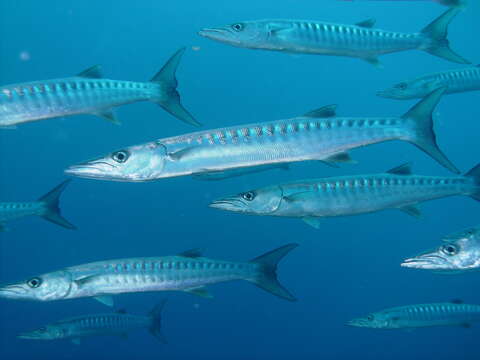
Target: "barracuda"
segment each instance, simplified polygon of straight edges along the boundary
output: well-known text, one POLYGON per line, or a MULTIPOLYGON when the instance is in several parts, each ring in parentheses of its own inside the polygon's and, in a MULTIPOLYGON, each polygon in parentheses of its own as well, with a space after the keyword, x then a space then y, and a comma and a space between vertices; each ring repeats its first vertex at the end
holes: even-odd
POLYGON ((407 259, 401 264, 402 267, 429 270, 450 273, 460 273, 475 270, 480 270, 480 226, 476 226, 447 236, 443 239, 445 243, 433 251, 429 251, 415 257, 407 259))
POLYGON ((238 47, 269 50, 292 53, 297 53, 342 56, 360 58, 374 65, 379 66, 378 56, 385 54, 409 50, 422 50, 452 62, 464 64, 471 63, 453 52, 449 47, 449 42, 447 38, 448 26, 453 19, 461 10, 456 7, 448 10, 419 33, 404 33, 374 29, 375 20, 367 20, 354 25, 347 25, 313 21, 272 19, 242 22, 216 28, 207 28, 200 31, 199 35, 214 40, 238 47))
POLYGON ((6 222, 7 222, 28 216, 39 216, 51 222, 68 229, 76 229, 76 227, 63 218, 60 212, 59 202, 61 194, 70 181, 69 179, 60 184, 48 193, 41 197, 38 201, 28 202, 0 202, 0 231, 6 230, 6 222))
POLYGON ((96 159, 70 167, 66 170, 67 174, 88 178, 116 181, 146 181, 164 178, 197 174, 222 173, 225 177, 228 170, 283 163, 313 160, 319 160, 329 162, 350 162, 347 151, 351 149, 391 140, 402 140, 412 143, 432 157, 449 170, 458 173, 457 169, 438 148, 433 129, 432 113, 443 94, 444 89, 437 89, 401 117, 367 118, 347 118, 335 117, 335 106, 328 106, 308 113, 303 116, 291 119, 198 132, 159 140, 122 149, 96 159))
POLYGON ((166 340, 161 331, 161 313, 164 307, 165 301, 163 301, 156 306, 152 310, 147 316, 139 316, 128 314, 124 310, 120 310, 114 313, 98 314, 79 316, 58 321, 32 331, 22 333, 18 337, 22 339, 37 340, 48 340, 71 339, 73 343, 80 344, 80 339, 86 337, 110 335, 116 335, 125 337, 130 331, 143 328, 148 329, 150 333, 160 341, 166 344, 166 340))
POLYGON ((448 94, 480 90, 480 65, 477 66, 460 69, 434 73, 422 76, 415 79, 401 82, 388 89, 377 92, 378 96, 386 98, 399 99, 399 100, 421 98, 430 93, 434 90, 443 87, 446 89, 445 93, 448 94))
POLYGON ((253 215, 287 217, 301 218, 308 224, 316 228, 320 225, 319 217, 329 217, 364 214, 392 208, 397 208, 413 216, 420 216, 420 212, 416 205, 421 202, 456 195, 467 195, 480 202, 480 164, 462 177, 439 177, 412 175, 409 163, 382 174, 374 174, 354 176, 333 177, 311 180, 307 180, 271 186, 246 192, 214 201, 210 206, 223 210, 253 215))
POLYGON ((141 101, 151 101, 159 105, 178 119, 195 126, 201 125, 182 107, 177 89, 175 73, 185 49, 184 47, 176 52, 150 82, 138 82, 111 80, 102 78, 99 67, 95 66, 79 74, 75 77, 9 85, 0 87, 0 128, 13 127, 17 124, 39 120, 78 114, 92 114, 100 116, 114 123, 119 123, 112 111, 113 107, 141 101))
POLYGON ((419 328, 423 327, 444 326, 457 326, 470 327, 472 322, 480 321, 480 305, 474 305, 464 304, 459 301, 455 301, 451 303, 439 303, 412 305, 392 308, 371 314, 363 318, 354 319, 347 324, 351 326, 371 328, 384 329, 419 328))
POLYGON ((187 251, 177 256, 119 259, 92 263, 68 268, 34 277, 24 281, 0 287, 0 297, 21 300, 47 301, 80 298, 85 297, 94 297, 102 303, 112 306, 114 301, 109 295, 138 292, 159 291, 183 291, 206 297, 211 297, 204 287, 211 284, 235 280, 246 280, 279 297, 291 301, 296 300, 278 281, 276 275, 277 266, 280 260, 298 245, 289 244, 267 253, 248 262, 234 262, 210 259, 202 257, 198 250, 187 251))

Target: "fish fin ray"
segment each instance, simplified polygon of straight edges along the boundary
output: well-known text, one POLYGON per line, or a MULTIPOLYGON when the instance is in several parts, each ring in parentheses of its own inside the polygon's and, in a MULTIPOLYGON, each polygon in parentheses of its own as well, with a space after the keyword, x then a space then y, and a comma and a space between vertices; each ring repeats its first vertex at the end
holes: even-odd
POLYGON ((372 19, 366 19, 368 20, 361 21, 355 24, 357 26, 365 28, 372 28, 374 27, 376 23, 376 19, 370 18, 372 19))
POLYGON ((320 108, 312 110, 304 114, 303 117, 316 118, 328 118, 335 117, 336 115, 336 110, 338 105, 334 104, 324 106, 320 108))
POLYGON ((206 289, 207 288, 203 286, 201 287, 192 288, 184 290, 185 292, 201 297, 208 299, 209 299, 213 298, 213 295, 206 289))
POLYGON ((321 219, 318 217, 306 217, 302 218, 302 222, 303 221, 310 226, 318 230, 320 227, 321 223, 321 219))
POLYGON ((421 210, 416 206, 414 205, 409 205, 407 206, 399 207, 398 209, 409 215, 420 219, 422 216, 421 210))
POLYGON ((102 78, 101 67, 100 65, 95 65, 77 74, 77 77, 89 78, 93 79, 97 79, 102 78))

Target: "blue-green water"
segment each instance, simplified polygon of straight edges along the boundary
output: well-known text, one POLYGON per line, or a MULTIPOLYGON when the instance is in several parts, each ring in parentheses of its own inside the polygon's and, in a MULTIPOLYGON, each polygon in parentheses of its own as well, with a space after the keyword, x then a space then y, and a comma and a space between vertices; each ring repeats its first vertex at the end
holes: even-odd
MULTIPOLYGON (((163 330, 170 344, 162 345, 145 331, 132 332, 127 341, 119 337, 89 338, 78 347, 68 341, 36 342, 17 339, 16 334, 65 317, 108 311, 105 306, 91 299, 45 303, 0 301, 0 358, 5 359, 253 359, 405 359, 478 359, 479 327, 421 329, 411 332, 350 328, 343 325, 351 318, 392 306, 463 299, 466 303, 480 303, 478 274, 447 276, 400 268, 402 259, 439 244, 442 235, 478 224, 480 204, 463 196, 423 204, 424 219, 418 220, 394 209, 365 216, 325 219, 318 231, 294 219, 240 216, 207 208, 208 203, 217 197, 278 182, 315 177, 380 172, 411 160, 416 173, 445 176, 447 172, 410 144, 386 143, 351 152, 359 164, 333 169, 318 163, 293 164, 290 171, 267 172, 218 182, 200 182, 187 177, 148 183, 117 183, 75 179, 62 197, 63 214, 80 229, 71 232, 34 217, 9 224, 10 232, 1 233, 0 284, 69 266, 103 259, 176 254, 190 248, 204 248, 206 256, 244 261, 292 241, 301 245, 280 264, 279 278, 300 300, 295 303, 284 302, 242 281, 211 286, 215 299, 209 300, 182 293, 117 295, 116 306, 137 314, 147 313, 161 298, 168 296, 163 330)), ((352 23, 374 17, 379 28, 416 32, 446 9, 434 3, 412 2, 265 1, 98 1, 5 1, 0 2, 0 84, 6 84, 74 75, 89 66, 101 63, 106 78, 148 81, 179 46, 189 47, 177 72, 184 105, 208 128, 287 118, 327 104, 339 103, 338 115, 402 115, 414 102, 376 98, 375 91, 427 72, 453 69, 459 66, 414 50, 382 57, 383 71, 359 60, 334 57, 291 55, 234 48, 198 37, 200 28, 251 19, 272 18, 308 19, 352 23)), ((69 165, 130 145, 194 130, 152 104, 138 103, 115 110, 122 127, 88 115, 35 122, 0 132, 0 200, 34 200, 63 179, 63 170, 69 165)), ((444 97, 436 113, 436 129, 440 146, 457 166, 466 171, 480 161, 478 146, 479 122, 478 91, 444 97)), ((456 52, 474 62, 480 62, 478 37, 480 4, 474 3, 452 23, 449 37, 456 52)))

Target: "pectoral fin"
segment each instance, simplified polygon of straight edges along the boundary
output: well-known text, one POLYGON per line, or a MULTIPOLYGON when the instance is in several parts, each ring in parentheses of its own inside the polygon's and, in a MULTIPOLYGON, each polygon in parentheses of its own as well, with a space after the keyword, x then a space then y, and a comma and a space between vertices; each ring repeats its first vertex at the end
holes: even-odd
POLYGON ((383 69, 383 66, 378 58, 379 57, 370 57, 368 58, 364 58, 365 61, 379 69, 383 69))
POLYGON ((400 207, 399 210, 400 210, 411 216, 418 218, 422 218, 422 214, 420 209, 414 205, 410 205, 408 206, 400 207))
POLYGON ((197 149, 194 147, 189 147, 169 153, 168 154, 169 158, 174 161, 178 161, 195 151, 197 149))
POLYGON ((301 201, 300 202, 310 199, 308 198, 311 197, 311 192, 309 191, 303 191, 305 192, 300 192, 286 196, 283 197, 283 200, 289 203, 301 201))
POLYGON ((321 219, 317 217, 306 217, 301 219, 307 224, 316 229, 320 229, 321 219))
POLYGON ((350 157, 349 153, 345 152, 341 152, 341 153, 334 154, 325 159, 322 160, 323 162, 328 163, 342 163, 353 164, 357 164, 357 162, 350 157))
POLYGON ((210 299, 214 297, 208 292, 208 290, 204 287, 196 287, 198 288, 193 288, 184 290, 184 291, 201 297, 210 299))
POLYGON ((94 299, 107 306, 112 307, 114 306, 114 301, 112 296, 98 296, 94 297, 94 299))

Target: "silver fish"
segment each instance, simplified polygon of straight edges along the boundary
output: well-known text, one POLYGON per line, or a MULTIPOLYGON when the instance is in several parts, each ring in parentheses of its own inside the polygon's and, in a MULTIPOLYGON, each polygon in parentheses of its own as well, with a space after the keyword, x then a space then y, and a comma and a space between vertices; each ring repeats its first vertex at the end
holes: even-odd
POLYGON ((318 228, 321 217, 329 217, 364 214, 387 209, 397 208, 413 216, 420 216, 420 211, 415 205, 421 202, 456 195, 463 195, 470 196, 474 199, 480 201, 480 164, 463 176, 453 177, 439 177, 412 175, 410 164, 405 164, 382 174, 373 174, 354 176, 332 177, 294 182, 270 186, 219 199, 211 203, 211 207, 223 210, 254 215, 301 218, 309 225, 318 228))
POLYGON ((69 167, 65 172, 71 175, 102 180, 135 182, 187 175, 224 172, 228 170, 310 160, 320 160, 328 162, 347 162, 352 161, 346 152, 351 149, 391 140, 402 140, 412 143, 425 152, 451 171, 458 173, 458 169, 447 159, 437 146, 433 129, 432 113, 443 94, 444 89, 438 89, 421 101, 402 117, 364 118, 335 117, 335 106, 327 106, 292 119, 210 130, 172 137, 122 149, 93 160, 69 167))
POLYGON ((480 226, 476 226, 447 236, 443 239, 445 243, 436 249, 405 260, 401 265, 403 267, 420 269, 451 273, 465 272, 475 270, 480 270, 480 226))
POLYGON ((28 332, 21 333, 17 338, 33 340, 48 340, 71 339, 74 344, 80 344, 81 338, 95 336, 116 335, 125 337, 130 331, 143 328, 148 329, 150 333, 160 341, 166 344, 166 340, 161 331, 161 313, 164 307, 165 301, 163 301, 156 306, 152 310, 147 316, 138 316, 129 314, 122 310, 113 313, 86 315, 61 320, 28 332))
POLYGON ((0 202, 0 231, 6 230, 6 223, 10 221, 28 216, 36 215, 56 224, 68 229, 76 229, 76 227, 65 219, 60 212, 59 202, 61 194, 70 181, 71 180, 66 180, 36 201, 28 202, 0 202))
POLYGON ((466 0, 341 0, 339 1, 343 1, 354 2, 352 1, 361 2, 365 2, 369 1, 378 2, 401 2, 405 1, 416 2, 414 1, 423 2, 434 2, 445 6, 452 7, 465 7, 467 3, 466 0))
POLYGON ((181 106, 175 73, 185 49, 184 47, 176 52, 150 82, 137 82, 113 80, 102 78, 99 66, 92 67, 74 77, 8 85, 0 87, 0 128, 12 127, 17 124, 39 120, 78 114, 92 114, 100 116, 114 123, 118 123, 112 111, 113 107, 141 101, 150 101, 159 105, 178 119, 195 126, 201 125, 181 106))
POLYGON ((421 50, 455 63, 466 64, 471 63, 455 53, 450 49, 447 37, 448 26, 453 19, 461 10, 457 8, 451 8, 418 33, 405 33, 389 31, 373 28, 375 21, 371 19, 352 25, 338 24, 314 21, 300 20, 272 19, 240 22, 225 26, 214 28, 207 28, 200 31, 199 35, 214 40, 238 47, 269 50, 291 53, 314 54, 352 57, 362 59, 374 65, 379 66, 378 56, 385 54, 409 50, 421 50))
POLYGON ((476 91, 480 90, 480 65, 477 66, 428 74, 414 79, 401 82, 394 85, 393 87, 377 92, 378 96, 386 98, 399 99, 399 100, 421 98, 435 90, 441 87, 445 88, 445 94, 449 94, 472 91, 476 91))
POLYGON ((206 285, 235 280, 246 280, 267 291, 281 298, 291 301, 295 301, 294 297, 278 282, 276 274, 277 266, 280 260, 298 245, 294 244, 289 244, 267 253, 248 262, 233 262, 203 258, 198 250, 191 250, 175 256, 119 259, 92 263, 76 266, 30 278, 26 281, 0 286, 0 298, 5 298, 23 300, 46 301, 92 297, 109 306, 113 306, 113 300, 110 295, 125 293, 156 291, 183 291, 206 297, 211 297, 205 288, 206 285))
POLYGON ((365 317, 352 320, 346 324, 351 326, 360 327, 382 329, 391 329, 414 328, 441 326, 457 326, 470 327, 472 322, 480 321, 480 305, 474 305, 464 304, 459 301, 449 303, 439 303, 411 305, 392 308, 371 314, 365 317))

